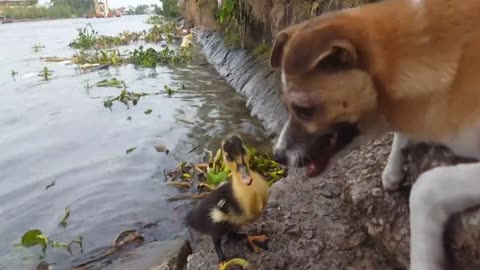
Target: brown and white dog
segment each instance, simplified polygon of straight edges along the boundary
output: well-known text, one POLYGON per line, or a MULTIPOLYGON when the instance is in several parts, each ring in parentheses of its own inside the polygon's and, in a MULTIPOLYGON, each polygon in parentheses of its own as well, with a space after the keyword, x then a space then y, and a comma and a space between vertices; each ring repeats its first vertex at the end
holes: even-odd
MULTIPOLYGON (((383 188, 394 191, 403 180, 401 148, 410 140, 441 143, 449 147, 456 155, 480 159, 480 0, 387 0, 382 2, 325 14, 286 28, 277 35, 270 59, 272 68, 280 70, 283 87, 281 97, 289 112, 289 120, 284 126, 274 150, 275 158, 282 163, 306 167, 306 174, 313 177, 320 174, 339 156, 357 146, 388 131, 395 132, 392 149, 382 176, 383 188)), ((480 163, 435 168, 422 174, 413 187, 410 197, 410 223, 411 231, 410 270, 434 270, 445 269, 446 262, 442 236, 447 219, 453 214, 480 203, 480 163)))

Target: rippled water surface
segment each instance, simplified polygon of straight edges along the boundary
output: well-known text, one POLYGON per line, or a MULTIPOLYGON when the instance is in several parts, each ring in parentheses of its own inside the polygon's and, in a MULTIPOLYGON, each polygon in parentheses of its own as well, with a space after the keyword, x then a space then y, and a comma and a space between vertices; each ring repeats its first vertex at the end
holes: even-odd
MULTIPOLYGON (((182 211, 173 211, 180 203, 170 204, 166 199, 177 191, 163 185, 163 170, 173 168, 182 160, 194 161, 200 157, 204 148, 215 149, 222 136, 231 131, 240 132, 252 144, 266 143, 265 133, 258 120, 250 116, 243 99, 232 90, 198 52, 193 62, 187 65, 160 66, 155 69, 136 69, 132 64, 98 71, 83 73, 67 63, 44 63, 39 58, 43 56, 69 57, 75 52, 67 45, 76 35, 76 30, 90 22, 99 33, 111 35, 127 30, 136 31, 150 28, 145 22, 146 16, 126 16, 121 18, 97 19, 76 19, 6 24, 0 25, 0 256, 0 269, 29 269, 39 261, 40 250, 12 247, 27 229, 40 229, 53 240, 68 242, 78 236, 83 236, 85 252, 108 246, 119 232, 152 222, 158 222, 157 239, 170 239, 182 230, 182 211), (160 92, 166 84, 177 90, 182 83, 186 86, 171 97, 162 94, 143 97, 136 106, 127 107, 120 103, 114 103, 111 111, 102 105, 106 97, 119 94, 120 90, 113 88, 85 88, 86 83, 93 85, 100 80, 114 77, 125 81, 129 89, 138 92, 160 92), (36 75, 46 66, 54 72, 50 81, 44 81, 36 75), (58 226, 67 206, 72 210, 66 229, 58 226), (156 144, 165 144, 171 151, 169 155, 155 151, 156 144), (46 45, 42 51, 34 53, 32 46, 38 43, 46 45), (10 74, 12 69, 19 72, 14 81, 10 74), (56 184, 52 188, 45 189, 53 180, 56 184), (133 147, 137 149, 127 155, 126 150, 133 147), (146 109, 153 109, 150 115, 143 114, 146 109)), ((62 250, 47 252, 47 261, 56 263, 59 268, 67 267, 78 254, 71 256, 62 250)), ((132 49, 140 45, 135 44, 121 49, 132 49)))

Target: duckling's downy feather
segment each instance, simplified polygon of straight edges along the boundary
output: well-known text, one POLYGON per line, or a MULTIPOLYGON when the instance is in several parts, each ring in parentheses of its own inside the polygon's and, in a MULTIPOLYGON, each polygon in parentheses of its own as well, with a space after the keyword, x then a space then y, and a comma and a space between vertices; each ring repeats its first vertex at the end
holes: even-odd
POLYGON ((210 234, 222 234, 232 229, 235 225, 227 222, 227 216, 242 216, 242 210, 239 205, 233 194, 232 184, 228 182, 220 186, 204 199, 196 204, 192 210, 187 214, 186 219, 187 225, 199 232, 210 234))

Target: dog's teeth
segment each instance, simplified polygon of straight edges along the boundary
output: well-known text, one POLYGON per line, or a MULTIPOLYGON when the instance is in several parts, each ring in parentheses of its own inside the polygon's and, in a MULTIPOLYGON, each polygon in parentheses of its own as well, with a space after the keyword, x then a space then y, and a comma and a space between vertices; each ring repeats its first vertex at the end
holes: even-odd
POLYGON ((330 139, 329 142, 330 145, 334 145, 336 143, 337 137, 338 137, 336 132, 334 133, 333 134, 330 139))

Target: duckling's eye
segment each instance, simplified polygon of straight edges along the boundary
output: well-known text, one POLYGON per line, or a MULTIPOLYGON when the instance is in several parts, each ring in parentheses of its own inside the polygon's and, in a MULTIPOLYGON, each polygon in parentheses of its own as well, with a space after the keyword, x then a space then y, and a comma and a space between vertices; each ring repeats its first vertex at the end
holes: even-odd
POLYGON ((307 121, 313 118, 315 112, 315 108, 313 107, 304 107, 296 105, 292 105, 292 109, 295 114, 298 118, 302 120, 307 121))

